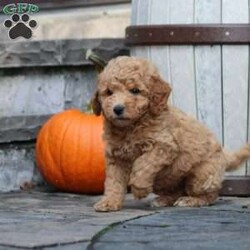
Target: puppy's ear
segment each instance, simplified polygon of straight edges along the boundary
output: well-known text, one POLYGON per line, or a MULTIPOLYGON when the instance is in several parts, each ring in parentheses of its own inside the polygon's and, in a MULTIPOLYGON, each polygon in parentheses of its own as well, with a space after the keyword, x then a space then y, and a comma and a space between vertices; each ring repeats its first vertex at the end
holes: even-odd
POLYGON ((168 99, 171 92, 171 88, 169 84, 162 79, 159 75, 154 75, 151 77, 150 90, 150 106, 149 106, 151 114, 155 115, 159 115, 163 109, 166 104, 168 99))
POLYGON ((101 114, 102 110, 101 104, 99 100, 98 91, 96 91, 93 98, 92 99, 91 104, 94 114, 98 116, 101 114))

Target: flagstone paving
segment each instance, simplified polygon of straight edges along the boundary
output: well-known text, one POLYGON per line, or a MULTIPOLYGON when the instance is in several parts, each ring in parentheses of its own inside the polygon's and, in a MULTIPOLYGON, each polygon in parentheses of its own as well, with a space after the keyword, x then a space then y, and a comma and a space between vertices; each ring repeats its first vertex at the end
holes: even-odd
POLYGON ((151 197, 141 201, 134 201, 131 195, 127 195, 125 205, 122 211, 110 213, 96 213, 93 209, 93 204, 101 197, 59 193, 33 192, 26 192, 4 193, 0 194, 0 250, 23 249, 39 249, 50 250, 54 249, 71 250, 98 249, 102 250, 109 249, 130 250, 151 249, 223 249, 227 250, 234 249, 250 249, 250 198, 222 198, 213 206, 201 208, 175 208, 153 209, 149 206, 151 197))

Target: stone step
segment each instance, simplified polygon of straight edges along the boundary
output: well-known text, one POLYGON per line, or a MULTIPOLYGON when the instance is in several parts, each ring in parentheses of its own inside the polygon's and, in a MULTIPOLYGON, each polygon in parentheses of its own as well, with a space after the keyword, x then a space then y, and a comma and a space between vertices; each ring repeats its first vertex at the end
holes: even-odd
POLYGON ((36 186, 44 185, 44 182, 37 169, 34 159, 34 141, 29 143, 9 144, 0 144, 0 192, 9 192, 14 190, 27 189, 31 189, 36 186))
POLYGON ((61 40, 39 41, 31 41, 11 43, 0 43, 0 144, 0 192, 4 192, 16 190, 43 183, 37 172, 34 160, 34 147, 37 134, 41 127, 52 115, 67 109, 76 108, 84 111, 88 108, 91 98, 96 87, 97 72, 91 62, 85 59, 85 53, 87 49, 91 49, 107 60, 113 57, 124 54, 128 54, 128 49, 124 47, 122 39, 81 39, 77 40, 61 40))

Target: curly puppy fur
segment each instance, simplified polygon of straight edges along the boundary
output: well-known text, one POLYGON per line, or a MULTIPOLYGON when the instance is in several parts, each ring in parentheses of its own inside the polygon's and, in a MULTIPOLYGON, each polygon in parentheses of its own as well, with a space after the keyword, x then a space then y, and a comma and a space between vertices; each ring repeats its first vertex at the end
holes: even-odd
POLYGON ((106 143, 106 169, 105 192, 103 197, 94 207, 96 211, 116 211, 121 209, 128 184, 135 198, 140 199, 152 192, 160 196, 152 201, 152 206, 202 206, 211 204, 217 199, 225 171, 235 169, 250 156, 250 146, 246 145, 236 153, 227 153, 218 142, 213 134, 201 123, 178 109, 167 104, 167 100, 171 91, 171 87, 160 76, 156 68, 147 60, 124 56, 111 60, 99 76, 97 91, 93 99, 93 109, 96 115, 104 114, 104 139, 106 143))

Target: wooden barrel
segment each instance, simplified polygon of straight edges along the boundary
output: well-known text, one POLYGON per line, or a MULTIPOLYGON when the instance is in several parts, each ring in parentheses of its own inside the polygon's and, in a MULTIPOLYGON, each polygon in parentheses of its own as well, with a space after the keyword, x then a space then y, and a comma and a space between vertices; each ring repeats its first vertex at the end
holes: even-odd
MULTIPOLYGON (((186 112, 193 115, 214 131, 221 143, 231 150, 236 150, 248 141, 250 120, 249 111, 249 46, 250 36, 249 13, 249 0, 243 0, 168 0, 133 0, 132 5, 132 25, 126 29, 126 41, 131 47, 132 55, 149 59, 158 67, 162 75, 172 86, 173 90, 171 98, 172 103, 186 112)), ((250 164, 246 164, 231 175, 250 176, 250 164)))

